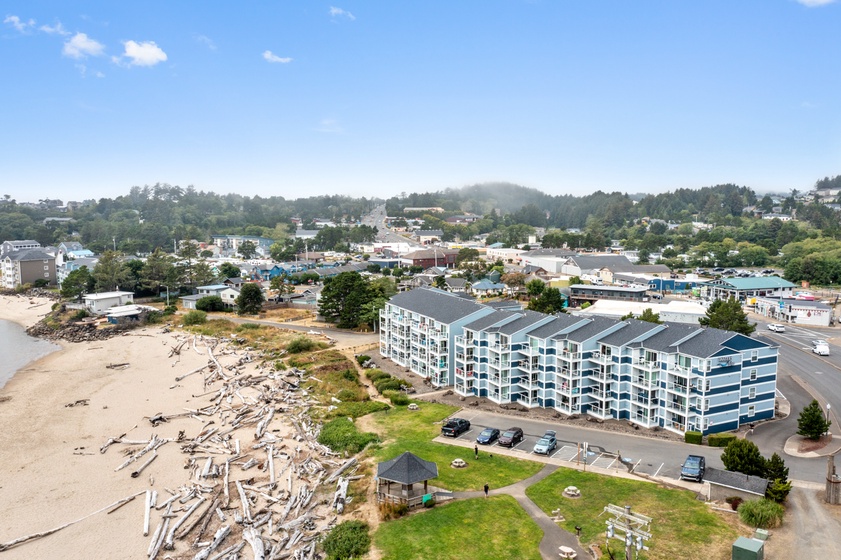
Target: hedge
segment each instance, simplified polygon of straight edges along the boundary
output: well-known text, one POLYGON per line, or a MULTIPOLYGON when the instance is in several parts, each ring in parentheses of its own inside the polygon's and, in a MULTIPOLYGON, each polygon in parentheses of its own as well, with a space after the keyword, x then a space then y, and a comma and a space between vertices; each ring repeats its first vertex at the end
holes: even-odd
POLYGON ((734 440, 737 436, 731 433, 720 433, 708 436, 708 442, 709 446, 714 447, 720 447, 722 448, 727 447, 730 441, 734 440))
POLYGON ((687 431, 685 434, 685 442, 687 443, 701 445, 703 440, 703 436, 701 432, 693 431, 687 431))

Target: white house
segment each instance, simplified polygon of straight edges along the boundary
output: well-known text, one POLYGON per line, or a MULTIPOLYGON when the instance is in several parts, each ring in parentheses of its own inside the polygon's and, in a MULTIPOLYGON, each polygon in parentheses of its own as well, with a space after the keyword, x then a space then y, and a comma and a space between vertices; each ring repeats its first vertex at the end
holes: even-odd
POLYGON ((105 314, 111 308, 115 306, 123 306, 133 304, 133 298, 134 294, 132 292, 115 291, 83 295, 85 307, 92 313, 99 315, 105 314))

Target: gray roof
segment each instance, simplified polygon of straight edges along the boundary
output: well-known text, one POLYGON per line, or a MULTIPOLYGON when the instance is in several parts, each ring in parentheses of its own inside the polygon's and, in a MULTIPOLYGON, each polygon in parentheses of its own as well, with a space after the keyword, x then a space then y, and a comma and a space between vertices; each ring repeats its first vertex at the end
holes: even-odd
POLYGON ((705 358, 709 357, 720 352, 724 343, 736 335, 736 333, 713 328, 701 329, 701 333, 678 345, 677 349, 680 353, 705 358))
POLYGON ((445 284, 451 288, 463 288, 467 282, 466 279, 462 278, 452 277, 448 277, 450 278, 445 278, 445 284))
POLYGON ((614 272, 629 272, 634 270, 635 266, 627 257, 620 255, 577 255, 570 258, 579 268, 589 270, 606 268, 614 272))
POLYGON ((54 260, 54 257, 40 248, 34 248, 32 249, 25 249, 16 251, 12 251, 5 254, 3 258, 8 258, 13 261, 24 261, 47 260, 54 260))
POLYGON ((414 233, 418 237, 422 236, 427 237, 431 236, 442 237, 443 235, 443 230, 418 230, 414 233))
POLYGON ((512 312, 497 310, 465 325, 464 328, 471 330, 478 331, 486 329, 505 321, 510 321, 516 314, 512 312))
POLYGON ((438 471, 437 464, 433 462, 424 460, 407 451, 396 458, 385 462, 379 463, 377 467, 377 477, 383 479, 402 484, 414 484, 438 477, 438 471))
POLYGON ((410 311, 415 312, 446 324, 455 322, 471 314, 486 308, 472 299, 466 299, 457 295, 434 288, 418 288, 400 293, 391 298, 390 303, 410 311))
POLYGON ((737 472, 723 470, 711 467, 707 467, 704 476, 704 480, 709 483, 736 489, 757 495, 764 496, 768 485, 768 480, 764 478, 745 474, 737 472))
POLYGON ((574 284, 569 287, 572 289, 591 291, 616 292, 630 292, 635 293, 647 291, 647 286, 633 286, 629 287, 609 285, 596 285, 574 284))
POLYGON ((561 314, 554 317, 552 321, 544 325, 542 325, 528 332, 527 334, 536 338, 541 339, 549 338, 561 331, 586 320, 578 317, 565 314, 561 314))
POLYGON ((554 257, 564 257, 575 256, 577 253, 568 249, 552 248, 542 248, 525 252, 520 256, 531 257, 549 256, 554 257))
POLYGON ((624 321, 625 326, 614 332, 598 340, 602 343, 613 346, 621 346, 642 337, 648 333, 653 333, 664 328, 660 325, 634 319, 624 321))
POLYGON ((595 316, 588 319, 587 323, 565 335, 552 338, 564 338, 576 342, 583 342, 601 333, 605 330, 617 324, 617 321, 609 318, 595 316))
POLYGON ((640 344, 636 344, 633 346, 642 346, 648 349, 660 352, 674 353, 678 350, 673 346, 675 342, 685 339, 686 337, 699 334, 702 329, 698 326, 667 322, 665 324, 666 328, 646 339, 644 343, 640 344))
POLYGON ((525 310, 517 319, 506 324, 499 328, 499 332, 505 334, 514 334, 536 323, 546 320, 547 315, 533 311, 525 310))

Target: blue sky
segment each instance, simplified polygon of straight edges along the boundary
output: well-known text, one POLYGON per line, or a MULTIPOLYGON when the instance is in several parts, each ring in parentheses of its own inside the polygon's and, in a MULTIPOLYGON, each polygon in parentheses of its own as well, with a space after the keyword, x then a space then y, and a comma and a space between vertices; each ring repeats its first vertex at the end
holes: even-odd
POLYGON ((138 185, 166 183, 216 192, 293 198, 322 194, 389 197, 404 192, 423 192, 489 181, 507 181, 557 194, 595 191, 655 192, 732 182, 762 191, 808 190, 818 178, 841 174, 841 4, 830 0, 507 0, 322 2, 314 1, 223 2, 219 1, 82 2, 10 0, 0 7, 0 192, 19 200, 113 198, 138 185))

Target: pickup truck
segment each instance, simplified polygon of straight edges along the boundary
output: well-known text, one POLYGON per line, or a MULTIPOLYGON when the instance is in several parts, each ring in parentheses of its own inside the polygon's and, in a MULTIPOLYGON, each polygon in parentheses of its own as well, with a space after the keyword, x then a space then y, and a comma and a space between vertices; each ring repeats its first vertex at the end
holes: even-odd
POLYGON ((470 429, 470 423, 468 420, 459 418, 451 418, 442 426, 441 433, 444 436, 453 437, 457 437, 470 429))

